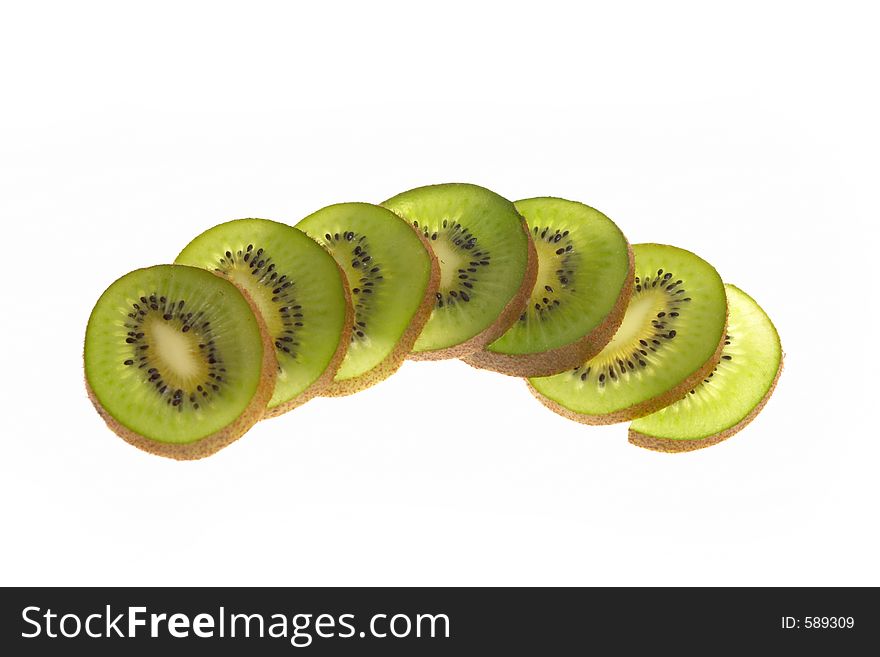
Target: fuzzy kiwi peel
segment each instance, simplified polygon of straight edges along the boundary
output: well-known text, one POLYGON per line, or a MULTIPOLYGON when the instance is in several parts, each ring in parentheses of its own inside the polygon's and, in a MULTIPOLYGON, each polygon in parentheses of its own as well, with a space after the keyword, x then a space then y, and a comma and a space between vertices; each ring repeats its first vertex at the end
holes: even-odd
MULTIPOLYGON (((209 456, 238 439, 262 418, 275 386, 277 363, 271 337, 252 298, 243 290, 221 277, 197 268, 180 265, 161 265, 131 272, 111 284, 96 304, 87 327, 84 351, 84 377, 88 397, 109 428, 126 442, 148 453, 177 460, 194 460, 209 456), (233 331, 235 339, 221 346, 235 349, 239 343, 248 342, 248 349, 257 353, 259 368, 257 384, 244 406, 235 409, 235 415, 205 435, 198 435, 203 429, 199 420, 211 413, 214 405, 224 405, 224 388, 235 384, 216 378, 205 378, 209 383, 185 385, 186 394, 172 391, 162 378, 175 379, 174 363, 163 362, 162 342, 191 339, 179 337, 188 332, 194 341, 210 339, 212 333, 183 314, 194 304, 187 305, 185 298, 175 298, 172 303, 163 295, 163 284, 183 296, 201 297, 203 303, 194 306, 214 323, 222 320, 214 316, 218 303, 241 323, 252 322, 256 330, 233 331), (174 441, 165 440, 160 427, 150 428, 153 420, 124 409, 129 396, 146 395, 153 407, 153 417, 187 413, 195 439, 177 434, 174 441), (199 287, 188 296, 174 280, 180 277, 199 287), (156 331, 156 344, 146 344, 144 332, 156 331), (220 389, 217 401, 208 391, 211 384, 220 389), (132 334, 152 321, 152 328, 132 334), (144 347, 154 347, 147 361, 144 347)), ((209 370, 208 353, 201 353, 197 365, 209 370)), ((247 358, 242 363, 247 367, 254 367, 253 359, 247 358)), ((176 355, 178 345, 173 345, 170 351, 176 355)), ((224 359, 210 357, 223 365, 224 359)))

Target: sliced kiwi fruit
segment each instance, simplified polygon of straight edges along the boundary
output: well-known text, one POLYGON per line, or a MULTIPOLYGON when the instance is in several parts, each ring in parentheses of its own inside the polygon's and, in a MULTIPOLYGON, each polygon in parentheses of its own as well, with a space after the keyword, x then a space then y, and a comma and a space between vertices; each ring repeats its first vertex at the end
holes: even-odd
POLYGON ((471 365, 511 375, 524 377, 553 375, 579 365, 597 354, 611 339, 622 321, 633 287, 633 253, 625 237, 613 221, 599 211, 581 203, 558 198, 543 197, 516 201, 515 206, 527 221, 538 256, 537 280, 524 311, 510 329, 484 349, 463 358, 471 365))
POLYGON ((189 243, 177 257, 176 262, 206 268, 234 282, 252 297, 269 331, 277 354, 278 372, 274 392, 268 404, 267 416, 276 416, 305 402, 331 385, 349 344, 353 312, 344 275, 328 252, 302 232, 290 226, 265 219, 239 219, 220 224, 204 232, 189 243))
POLYGON ((243 435, 263 414, 274 389, 277 368, 272 340, 251 299, 230 282, 201 269, 179 265, 162 265, 134 271, 115 281, 99 299, 90 316, 85 336, 84 365, 87 390, 92 402, 111 429, 128 442, 148 452, 177 459, 194 459, 210 455, 243 435))
POLYGON ((728 325, 721 357, 717 367, 682 399, 653 414, 637 419, 629 427, 629 441, 633 444, 658 451, 671 452, 691 451, 716 444, 737 433, 756 417, 773 393, 783 367, 783 355, 779 336, 771 320, 756 302, 739 288, 728 284, 726 288, 729 310, 728 325))
POLYGON ((689 390, 710 374, 720 360, 724 342, 727 308, 724 286, 716 270, 708 263, 691 252, 671 246, 655 244, 640 244, 633 247, 635 259, 635 288, 620 327, 612 339, 599 354, 569 371, 549 377, 533 377, 528 380, 532 392, 550 409, 569 418, 588 424, 606 424, 634 419, 652 413, 687 395, 689 390))
POLYGON ((333 396, 348 395, 375 384, 394 373, 408 355, 432 311, 440 278, 439 264, 424 236, 391 211, 379 206, 363 203, 341 203, 324 208, 303 219, 296 226, 328 250, 346 275, 354 309, 350 346, 334 379, 322 394, 333 396))
POLYGON ((426 360, 463 357, 481 349, 502 335, 522 313, 536 279, 537 271, 537 255, 525 221, 511 202, 485 188, 469 184, 452 183, 417 188, 395 196, 382 204, 412 224, 427 239, 439 262, 440 281, 431 315, 413 347, 412 358, 426 360))

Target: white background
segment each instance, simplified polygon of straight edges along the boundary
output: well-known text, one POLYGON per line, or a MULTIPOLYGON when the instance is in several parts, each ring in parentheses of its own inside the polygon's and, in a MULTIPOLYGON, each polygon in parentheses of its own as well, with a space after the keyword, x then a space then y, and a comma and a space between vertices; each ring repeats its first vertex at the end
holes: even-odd
POLYGON ((0 503, 0 584, 384 584, 794 584, 879 585, 876 303, 878 123, 876 20, 848 3, 676 4, 508 2, 498 5, 447 0, 432 7, 418 3, 5 3, 0 14, 0 221, 9 238, 3 247, 0 503), (512 199, 552 194, 588 202, 614 217, 632 242, 661 241, 692 249, 757 299, 777 323, 787 356, 785 374, 764 413, 746 431, 714 448, 672 457, 629 446, 624 425, 592 429, 555 416, 531 398, 522 382, 453 363, 409 363, 391 380, 349 399, 319 399, 286 416, 260 424, 238 443, 201 462, 177 463, 138 452, 108 431, 88 402, 82 385, 81 346, 88 313, 105 286, 130 269, 170 261, 195 234, 220 221, 251 215, 293 222, 328 203, 353 200, 379 201, 412 186, 449 181, 475 181, 512 199))

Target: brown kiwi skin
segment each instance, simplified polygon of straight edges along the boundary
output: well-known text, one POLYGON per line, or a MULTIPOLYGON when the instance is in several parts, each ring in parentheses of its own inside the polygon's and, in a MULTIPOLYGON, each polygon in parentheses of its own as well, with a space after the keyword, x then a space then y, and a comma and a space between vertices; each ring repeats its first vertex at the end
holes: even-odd
POLYGON ((260 383, 248 406, 233 422, 210 435, 192 442, 183 444, 162 442, 148 438, 130 429, 119 422, 108 413, 101 404, 86 378, 85 383, 88 396, 99 414, 111 430, 128 443, 148 453, 177 460, 197 460, 211 455, 238 439, 263 417, 267 405, 273 394, 278 368, 274 342, 254 301, 246 291, 236 286, 249 305, 259 326, 263 349, 260 383))
POLYGON ((704 364, 678 385, 659 395, 629 407, 606 414, 596 415, 577 413, 559 404, 541 393, 527 380, 528 388, 537 399, 549 409, 569 419, 588 425, 605 425, 634 420, 657 411, 685 397, 689 392, 712 372, 720 361, 725 341, 727 322, 726 318, 719 342, 714 353, 704 364))
POLYGON ((502 310, 495 322, 481 332, 466 341, 444 349, 416 352, 409 353, 408 359, 418 361, 429 361, 461 358, 482 350, 489 344, 493 342, 507 331, 519 317, 525 309, 537 279, 538 267, 537 252, 527 224, 525 218, 519 215, 522 229, 527 238, 527 264, 520 287, 516 293, 508 302, 502 310))
POLYGON ((432 313, 440 281, 440 270, 439 261, 425 236, 409 222, 404 221, 418 237, 429 255, 431 266, 430 275, 423 300, 394 349, 385 359, 362 375, 344 380, 333 380, 322 394, 329 397, 337 397, 350 395, 370 387, 388 378, 398 370, 409 355, 424 326, 432 313))
POLYGON ((551 376, 573 368, 594 357, 609 343, 621 324, 634 289, 634 256, 631 246, 627 242, 628 262, 627 278, 617 298, 615 305, 603 321, 589 333, 574 342, 544 352, 521 354, 503 354, 484 349, 462 358, 464 362, 478 369, 485 369, 517 377, 551 376))
POLYGON ((284 414, 302 405, 308 401, 325 393, 334 382, 335 377, 343 361, 350 343, 354 316, 354 310, 349 287, 344 271, 336 264, 344 288, 345 310, 343 329, 335 352, 325 371, 307 388, 297 396, 271 409, 265 408, 264 418, 273 418, 284 414))
POLYGON ((775 390, 783 369, 783 360, 782 356, 776 374, 768 390, 760 401, 745 418, 735 425, 721 432, 696 440, 662 438, 643 434, 630 428, 628 434, 628 439, 630 443, 636 446, 655 451, 667 453, 683 453, 697 450, 717 444, 731 437, 747 426, 763 409, 775 390))

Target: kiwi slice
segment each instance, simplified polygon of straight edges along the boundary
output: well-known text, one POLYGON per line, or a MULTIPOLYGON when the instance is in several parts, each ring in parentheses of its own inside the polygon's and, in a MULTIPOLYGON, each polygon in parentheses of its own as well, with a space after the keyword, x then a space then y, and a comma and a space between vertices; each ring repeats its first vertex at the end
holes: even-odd
POLYGON ((556 198, 533 198, 515 202, 515 206, 527 221, 538 255, 537 280, 525 310, 507 332, 484 349, 464 358, 471 365, 521 377, 553 375, 574 367, 593 357, 610 341, 620 324, 633 289, 633 257, 631 248, 620 229, 604 214, 582 203, 556 198))
POLYGON ((382 204, 409 222, 425 236, 440 263, 440 281, 431 315, 413 347, 412 358, 426 360, 462 357, 481 349, 502 335, 522 313, 535 282, 537 271, 537 256, 525 221, 511 202, 491 191, 475 185, 452 183, 416 188, 393 197, 382 204))
POLYGON ((335 396, 352 394, 385 379, 398 369, 412 348, 432 310, 440 278, 439 265, 424 237, 391 211, 379 206, 363 203, 342 203, 323 208, 295 225, 328 250, 347 277, 354 307, 351 341, 344 359, 333 381, 323 394, 335 396))
POLYGON ((277 367, 271 339, 251 300, 231 283, 201 269, 179 265, 162 265, 134 271, 117 280, 101 295, 90 316, 85 336, 84 361, 86 384, 90 398, 110 428, 129 443, 148 452, 177 459, 193 459, 208 456, 238 438, 262 417, 275 384, 277 367))
POLYGON ((771 320, 754 300, 739 288, 729 284, 725 286, 729 307, 729 319, 721 359, 716 368, 681 400, 655 413, 636 420, 630 425, 629 442, 650 449, 667 452, 690 451, 716 444, 738 432, 757 416, 773 392, 782 370, 783 356, 779 336, 771 320))
POLYGON ((264 219, 241 219, 227 222, 209 229, 190 242, 177 257, 176 262, 207 268, 233 281, 253 298, 272 337, 278 359, 278 373, 274 392, 268 404, 267 416, 276 416, 301 404, 318 394, 331 384, 345 353, 350 337, 352 310, 345 277, 330 254, 301 231, 287 225, 264 219))
POLYGON ((640 244, 633 247, 635 259, 635 288, 621 325, 610 342, 598 355, 569 371, 549 377, 529 378, 530 387, 539 400, 557 413, 586 424, 605 424, 634 419, 651 413, 687 395, 689 390, 711 373, 720 359, 724 342, 727 308, 724 286, 716 270, 709 264, 691 252, 671 246, 655 244, 640 244))

